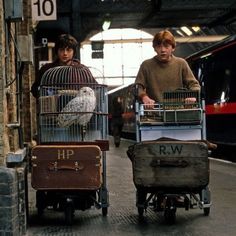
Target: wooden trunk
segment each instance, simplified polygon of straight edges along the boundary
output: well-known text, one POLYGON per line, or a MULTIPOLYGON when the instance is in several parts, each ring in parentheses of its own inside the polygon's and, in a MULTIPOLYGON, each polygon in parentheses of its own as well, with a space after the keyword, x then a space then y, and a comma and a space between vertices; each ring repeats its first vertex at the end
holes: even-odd
POLYGON ((204 142, 176 141, 144 141, 133 146, 132 154, 133 156, 133 179, 136 187, 146 187, 178 189, 200 189, 209 184, 209 171, 208 150, 207 146, 204 142))
POLYGON ((31 175, 32 183, 32 187, 37 190, 72 190, 76 189, 87 190, 92 190, 99 189, 101 185, 102 181, 102 173, 101 150, 98 146, 94 145, 40 145, 32 148, 32 159, 31 157, 32 171, 31 175))

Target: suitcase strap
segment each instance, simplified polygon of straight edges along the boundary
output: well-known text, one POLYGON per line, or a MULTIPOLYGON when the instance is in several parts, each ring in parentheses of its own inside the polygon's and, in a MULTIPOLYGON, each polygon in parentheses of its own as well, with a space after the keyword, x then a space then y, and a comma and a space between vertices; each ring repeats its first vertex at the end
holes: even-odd
POLYGON ((49 171, 67 170, 77 171, 85 169, 84 168, 84 166, 80 164, 76 161, 75 160, 74 165, 72 161, 72 163, 66 163, 60 164, 56 161, 51 163, 50 163, 48 167, 49 171))
POLYGON ((150 164, 150 166, 155 168, 156 167, 180 167, 184 168, 188 166, 189 165, 187 161, 183 160, 152 160, 150 164))

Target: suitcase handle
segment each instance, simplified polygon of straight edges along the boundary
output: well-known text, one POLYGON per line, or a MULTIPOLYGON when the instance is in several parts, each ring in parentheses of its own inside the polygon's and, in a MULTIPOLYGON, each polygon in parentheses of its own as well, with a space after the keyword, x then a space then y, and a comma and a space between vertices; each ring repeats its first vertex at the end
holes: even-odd
POLYGON ((184 160, 171 160, 173 161, 167 160, 153 160, 150 164, 151 167, 180 167, 184 168, 188 166, 188 162, 184 160))
POLYGON ((58 162, 53 162, 55 163, 51 163, 51 165, 47 168, 51 171, 65 170, 69 170, 76 171, 84 169, 84 166, 83 165, 79 165, 79 163, 77 162, 74 163, 74 166, 70 165, 58 165, 58 162))

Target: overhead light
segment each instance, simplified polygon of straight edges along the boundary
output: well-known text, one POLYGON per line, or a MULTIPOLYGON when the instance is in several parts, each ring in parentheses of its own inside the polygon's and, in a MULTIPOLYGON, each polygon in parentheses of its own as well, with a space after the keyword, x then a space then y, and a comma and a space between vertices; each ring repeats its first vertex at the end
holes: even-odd
POLYGON ((180 28, 182 29, 181 30, 187 34, 189 36, 191 36, 193 33, 192 32, 188 27, 184 26, 180 28))
POLYGON ((192 27, 192 29, 196 32, 200 31, 200 27, 196 26, 192 27))
POLYGON ((180 30, 176 30, 176 34, 177 32, 180 36, 184 37, 185 36, 180 30))
POLYGON ((211 55, 213 54, 211 53, 207 53, 209 54, 206 54, 200 57, 202 60, 202 58, 206 58, 211 55))
POLYGON ((110 20, 105 20, 103 23, 102 28, 104 31, 109 29, 111 22, 110 20))

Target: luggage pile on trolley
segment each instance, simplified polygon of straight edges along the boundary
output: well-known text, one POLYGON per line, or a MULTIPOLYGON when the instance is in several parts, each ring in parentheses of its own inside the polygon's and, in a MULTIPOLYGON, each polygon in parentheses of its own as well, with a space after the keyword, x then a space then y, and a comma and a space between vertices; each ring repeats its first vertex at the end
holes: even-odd
POLYGON ((72 223, 75 210, 85 210, 94 206, 102 211, 102 215, 107 215, 108 208, 109 204, 108 199, 108 193, 106 185, 106 152, 109 148, 108 135, 108 127, 107 86, 96 83, 81 83, 81 78, 85 77, 85 72, 82 67, 77 67, 66 66, 52 68, 45 72, 42 78, 39 92, 40 96, 38 102, 38 132, 37 145, 32 149, 31 162, 32 169, 31 176, 32 187, 36 190, 36 206, 40 217, 46 208, 51 208, 57 211, 64 211, 66 223, 71 224, 72 223))
POLYGON ((177 208, 184 208, 187 210, 198 207, 203 210, 204 215, 209 215, 210 211, 211 201, 210 191, 208 186, 209 182, 209 162, 208 158, 209 150, 209 144, 206 140, 204 102, 201 98, 199 92, 186 90, 178 90, 171 92, 166 92, 163 96, 163 102, 156 104, 150 109, 146 104, 140 104, 138 100, 136 102, 136 131, 137 143, 129 147, 127 154, 132 161, 133 175, 133 180, 136 187, 136 204, 139 216, 143 216, 145 210, 149 207, 158 212, 164 212, 165 219, 170 223, 174 223, 176 219, 176 212, 177 208))

